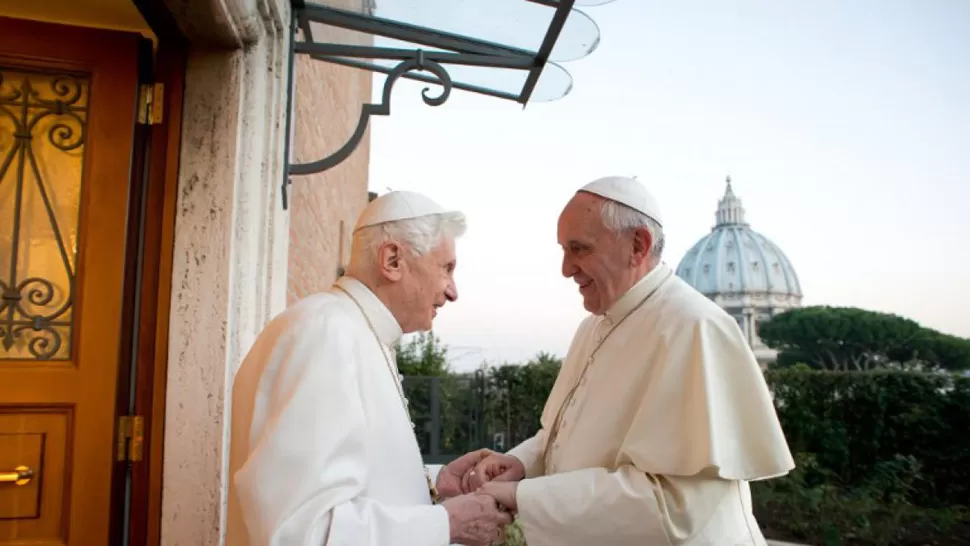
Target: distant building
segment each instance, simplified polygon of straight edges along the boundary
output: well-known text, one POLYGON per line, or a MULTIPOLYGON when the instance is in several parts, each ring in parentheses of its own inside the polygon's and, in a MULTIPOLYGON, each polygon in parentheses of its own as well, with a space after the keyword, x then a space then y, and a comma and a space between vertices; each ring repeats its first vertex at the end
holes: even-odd
POLYGON ((778 313, 801 306, 802 290, 796 273, 791 263, 780 248, 763 235, 753 230, 745 220, 745 212, 741 201, 734 193, 728 176, 725 194, 718 202, 715 226, 687 252, 676 268, 676 274, 693 287, 711 299, 735 318, 761 364, 765 365, 775 359, 777 353, 765 346, 758 336, 758 325, 778 313))

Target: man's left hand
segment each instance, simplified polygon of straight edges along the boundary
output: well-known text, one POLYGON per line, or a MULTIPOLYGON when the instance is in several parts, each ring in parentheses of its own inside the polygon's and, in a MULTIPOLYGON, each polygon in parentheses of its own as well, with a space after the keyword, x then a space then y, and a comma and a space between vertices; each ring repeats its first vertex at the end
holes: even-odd
POLYGON ((494 498, 503 507, 513 514, 517 513, 517 489, 519 482, 508 482, 492 481, 486 483, 481 486, 478 491, 486 494, 494 498))
POLYGON ((472 491, 464 491, 462 487, 463 478, 467 472, 471 471, 478 463, 493 453, 490 449, 481 449, 466 454, 443 467, 439 472, 437 479, 436 487, 440 496, 444 498, 448 498, 458 496, 467 493, 472 491))

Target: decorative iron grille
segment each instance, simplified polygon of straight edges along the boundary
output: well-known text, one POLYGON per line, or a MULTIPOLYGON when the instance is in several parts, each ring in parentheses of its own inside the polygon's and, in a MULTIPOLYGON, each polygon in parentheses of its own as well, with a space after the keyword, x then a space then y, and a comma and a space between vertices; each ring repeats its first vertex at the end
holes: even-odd
POLYGON ((75 296, 76 260, 90 81, 85 77, 0 66, 0 348, 0 360, 64 360, 70 358, 75 296))

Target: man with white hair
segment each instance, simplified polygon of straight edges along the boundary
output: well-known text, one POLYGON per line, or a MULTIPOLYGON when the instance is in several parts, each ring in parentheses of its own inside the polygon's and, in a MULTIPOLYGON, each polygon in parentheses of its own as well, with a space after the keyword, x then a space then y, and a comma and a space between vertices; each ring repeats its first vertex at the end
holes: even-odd
POLYGON ((765 540, 753 515, 748 481, 785 475, 794 465, 761 371, 734 318, 678 278, 661 259, 664 242, 663 223, 657 203, 641 182, 629 178, 609 176, 582 187, 565 207, 559 219, 558 238, 563 251, 562 274, 576 282, 589 316, 580 324, 542 414, 540 432, 505 454, 491 454, 463 477, 464 490, 482 489, 517 514, 529 546, 586 546, 596 544, 619 546, 681 545, 704 546, 765 545, 765 540))
POLYGON ((404 333, 429 330, 439 307, 458 298, 453 275, 456 266, 455 239, 465 233, 465 215, 445 210, 424 195, 401 191, 389 193, 367 204, 354 229, 350 267, 329 291, 305 298, 276 317, 260 335, 235 376, 233 387, 227 534, 227 546, 445 546, 451 543, 485 545, 501 538, 503 528, 512 518, 485 494, 461 494, 460 476, 482 458, 474 453, 455 461, 434 478, 423 465, 392 348, 404 333), (436 505, 438 490, 447 499, 436 505))

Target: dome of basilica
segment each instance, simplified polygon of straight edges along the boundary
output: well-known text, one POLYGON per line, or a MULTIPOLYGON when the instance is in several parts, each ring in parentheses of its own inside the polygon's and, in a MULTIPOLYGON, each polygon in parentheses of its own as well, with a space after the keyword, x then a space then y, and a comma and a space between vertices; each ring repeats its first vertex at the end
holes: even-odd
POLYGON ((760 360, 772 360, 773 352, 764 347, 757 336, 757 324, 780 312, 801 305, 802 292, 798 277, 790 261, 780 248, 763 235, 753 230, 747 222, 741 200, 735 195, 729 178, 724 196, 719 200, 714 227, 687 252, 676 268, 676 274, 691 286, 711 299, 735 318, 760 360))

